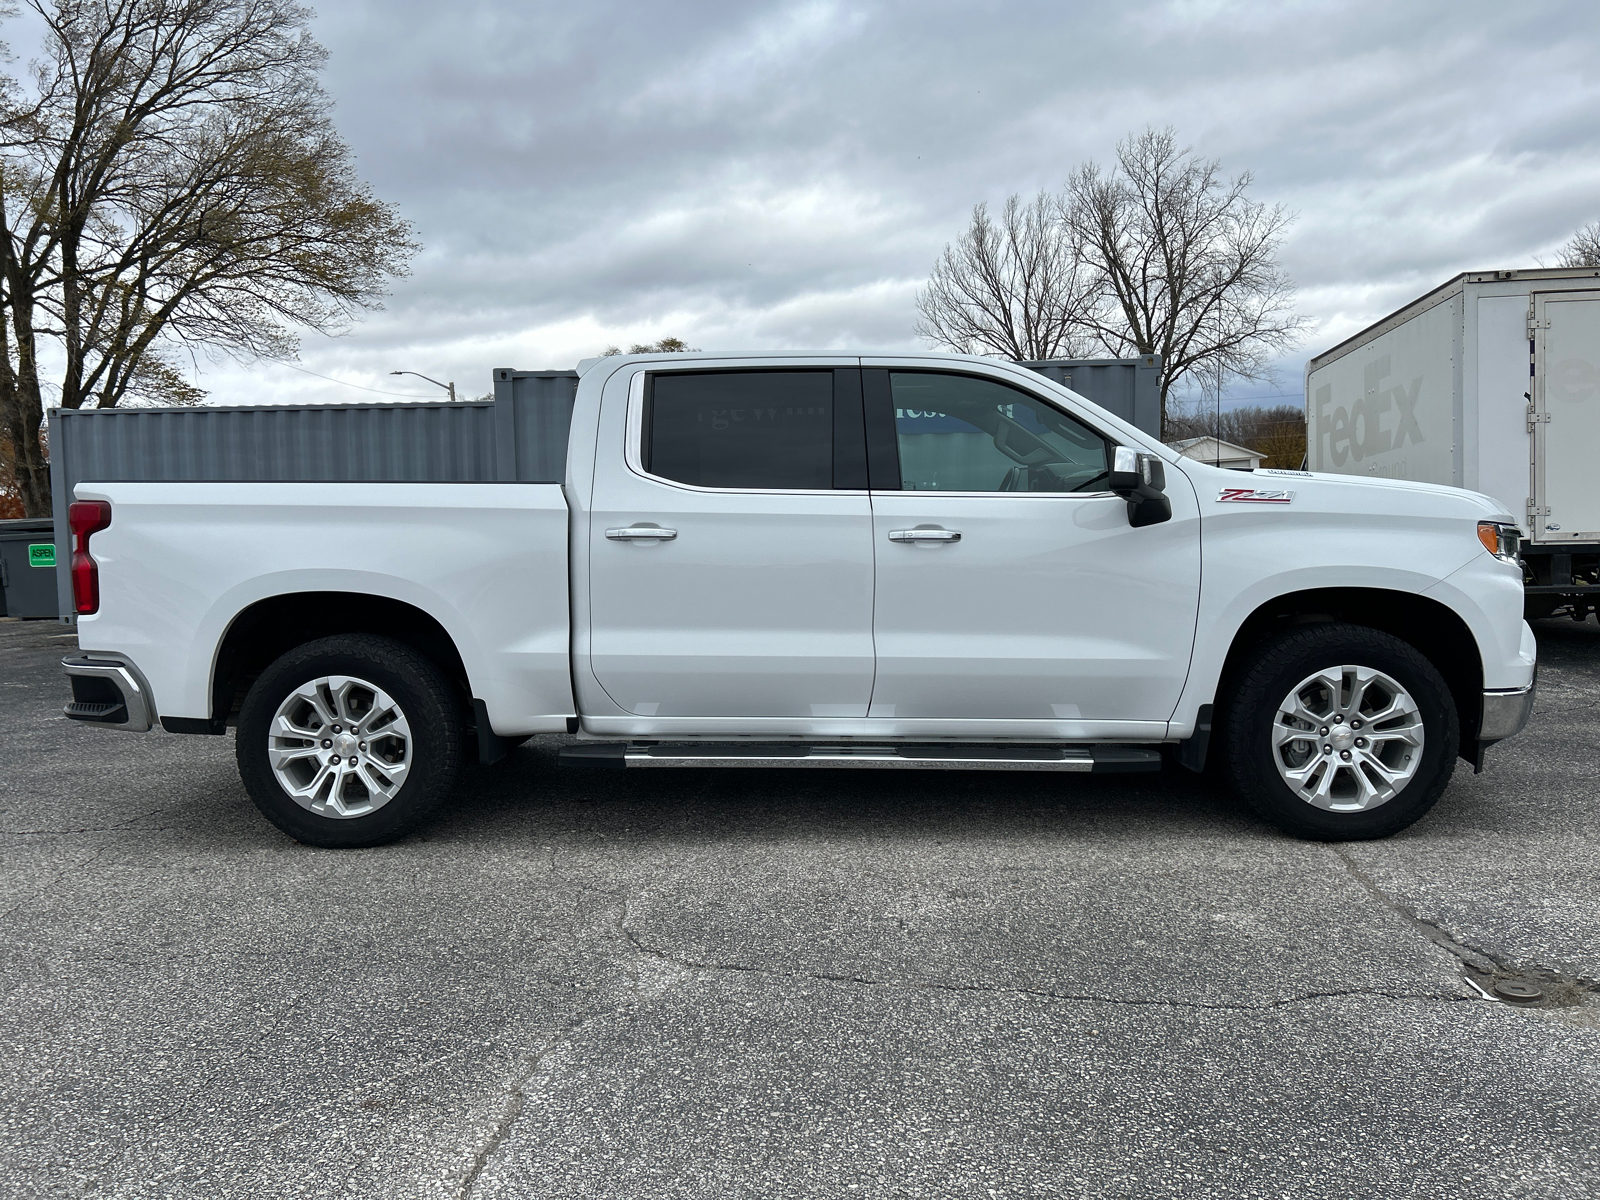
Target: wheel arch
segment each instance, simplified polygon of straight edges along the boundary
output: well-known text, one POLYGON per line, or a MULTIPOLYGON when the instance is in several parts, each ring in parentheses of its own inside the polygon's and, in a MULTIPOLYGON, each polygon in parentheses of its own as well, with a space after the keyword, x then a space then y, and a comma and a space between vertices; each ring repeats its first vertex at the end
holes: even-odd
POLYGON ((1460 738, 1460 756, 1465 759, 1477 742, 1484 674, 1481 650, 1466 621, 1445 603, 1415 593, 1376 588, 1338 587, 1303 590, 1276 596, 1254 609, 1234 634, 1218 680, 1217 691, 1220 695, 1250 660, 1251 651, 1282 631, 1324 622, 1344 622, 1382 630, 1414 646, 1441 674, 1456 705, 1460 738))
POLYGON ((471 685, 462 655, 453 638, 438 619, 411 603, 375 594, 337 591, 308 591, 276 594, 251 603, 234 616, 218 644, 212 667, 209 723, 218 732, 237 711, 247 689, 266 666, 295 647, 323 637, 359 633, 389 637, 410 646, 431 660, 452 682, 470 709, 471 685))

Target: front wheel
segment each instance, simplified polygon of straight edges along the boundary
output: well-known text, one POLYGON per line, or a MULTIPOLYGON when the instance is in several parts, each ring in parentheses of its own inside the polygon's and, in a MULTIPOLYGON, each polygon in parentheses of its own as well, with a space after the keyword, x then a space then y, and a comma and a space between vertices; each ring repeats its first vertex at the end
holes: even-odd
POLYGON ((1328 841, 1382 838, 1411 825, 1432 807, 1452 777, 1458 746, 1457 714, 1451 693, 1434 666, 1409 644, 1378 630, 1347 624, 1324 624, 1285 634, 1260 648, 1253 663, 1232 681, 1224 698, 1223 767, 1231 785, 1259 815, 1295 836, 1328 841))
POLYGON ((462 709, 447 679, 432 662, 401 642, 369 635, 344 635, 312 641, 283 655, 263 672, 246 695, 238 723, 236 753, 241 776, 254 803, 269 820, 301 843, 332 848, 371 846, 398 839, 425 819, 455 786, 463 761, 462 709))

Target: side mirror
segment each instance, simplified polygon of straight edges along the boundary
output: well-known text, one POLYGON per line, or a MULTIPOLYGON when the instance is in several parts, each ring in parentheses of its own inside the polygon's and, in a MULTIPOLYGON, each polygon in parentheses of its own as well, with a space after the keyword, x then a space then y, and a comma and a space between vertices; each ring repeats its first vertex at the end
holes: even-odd
POLYGON ((1112 468, 1108 474, 1109 489, 1127 501, 1130 524, 1136 528, 1163 522, 1171 518, 1171 503, 1164 494, 1165 480, 1164 463, 1158 456, 1121 446, 1114 448, 1112 468))

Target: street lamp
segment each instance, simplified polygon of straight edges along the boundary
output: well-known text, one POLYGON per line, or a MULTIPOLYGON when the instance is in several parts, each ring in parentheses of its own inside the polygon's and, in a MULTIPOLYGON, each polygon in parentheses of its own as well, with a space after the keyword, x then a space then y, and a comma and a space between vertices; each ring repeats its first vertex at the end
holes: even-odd
POLYGON ((455 385, 453 381, 449 383, 443 383, 414 371, 398 371, 390 371, 390 375, 412 375, 446 389, 452 402, 456 401, 455 385))

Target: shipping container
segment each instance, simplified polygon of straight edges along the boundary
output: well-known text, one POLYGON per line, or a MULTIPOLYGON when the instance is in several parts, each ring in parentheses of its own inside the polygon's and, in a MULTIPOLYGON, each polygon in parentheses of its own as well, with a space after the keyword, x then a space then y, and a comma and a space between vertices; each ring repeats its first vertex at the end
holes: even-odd
POLYGON ((1463 273, 1308 362, 1305 372, 1309 470, 1448 484, 1486 493, 1504 505, 1520 524, 1530 616, 1564 609, 1581 619, 1600 602, 1600 473, 1594 466, 1600 431, 1600 269, 1562 268, 1463 273))
POLYGON ((1019 361, 1018 365, 1027 367, 1066 387, 1159 440, 1161 436, 1160 383, 1160 355, 1148 355, 1126 359, 1066 359, 1019 361))

